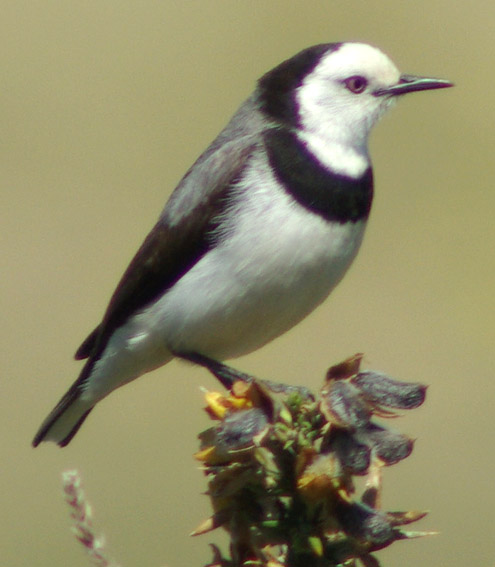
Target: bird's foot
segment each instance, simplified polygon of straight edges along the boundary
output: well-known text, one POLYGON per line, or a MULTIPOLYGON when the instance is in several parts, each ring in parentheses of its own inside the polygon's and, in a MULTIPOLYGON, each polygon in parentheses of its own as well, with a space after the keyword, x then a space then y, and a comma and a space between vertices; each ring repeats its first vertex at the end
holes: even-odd
POLYGON ((179 353, 175 352, 174 355, 179 358, 204 367, 213 374, 226 389, 231 390, 233 385, 237 381, 241 381, 249 383, 255 381, 261 384, 271 392, 285 394, 298 393, 302 398, 315 399, 312 393, 307 387, 298 386, 294 386, 269 380, 256 378, 256 377, 245 373, 225 364, 201 354, 197 353, 179 353))
POLYGON ((252 382, 256 377, 246 374, 231 367, 199 353, 178 353, 176 352, 173 354, 177 357, 192 363, 202 366, 211 372, 220 382, 224 387, 230 390, 235 382, 239 380, 246 382, 252 382))

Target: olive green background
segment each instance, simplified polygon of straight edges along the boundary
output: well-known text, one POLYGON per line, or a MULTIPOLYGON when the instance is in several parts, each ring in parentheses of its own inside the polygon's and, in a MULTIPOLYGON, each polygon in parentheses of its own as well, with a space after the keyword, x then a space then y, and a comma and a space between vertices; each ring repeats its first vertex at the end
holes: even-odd
POLYGON ((114 286, 180 177, 221 128, 264 72, 308 45, 337 40, 363 40, 383 48, 404 72, 445 77, 457 82, 456 89, 408 95, 375 130, 371 145, 376 181, 376 197, 364 245, 348 276, 323 306, 295 329, 260 351, 236 361, 236 366, 264 377, 318 387, 326 367, 359 350, 366 353, 366 366, 402 379, 430 383, 426 405, 392 424, 418 440, 411 458, 384 472, 384 506, 389 509, 430 509, 430 514, 416 529, 439 529, 441 536, 399 543, 377 554, 386 566, 493 565, 495 554, 493 452, 495 373, 493 361, 494 329, 495 228, 494 39, 495 4, 491 1, 454 2, 338 1, 34 1, 1 2, 0 41, 0 223, 2 235, 0 413, 2 469, 0 480, 0 562, 11 567, 87 566, 89 562, 70 533, 68 513, 61 496, 60 472, 77 466, 96 512, 96 526, 106 533, 109 551, 125 566, 200 566, 211 558, 208 541, 225 541, 220 533, 191 539, 188 535, 209 513, 204 480, 192 456, 197 447, 196 434, 208 426, 200 388, 216 386, 205 371, 174 362, 113 394, 96 409, 71 445, 63 451, 50 444, 32 450, 30 441, 43 418, 76 377, 81 365, 70 358, 81 341, 99 320, 114 286))

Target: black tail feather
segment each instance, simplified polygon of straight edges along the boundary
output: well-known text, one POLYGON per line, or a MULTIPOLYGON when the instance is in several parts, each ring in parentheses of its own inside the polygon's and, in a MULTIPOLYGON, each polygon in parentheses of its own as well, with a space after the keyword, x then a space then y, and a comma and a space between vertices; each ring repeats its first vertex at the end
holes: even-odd
POLYGON ((100 325, 92 331, 80 346, 73 357, 77 360, 81 360, 89 357, 92 353, 95 348, 100 332, 100 325))
POLYGON ((59 447, 64 447, 68 445, 72 439, 74 437, 93 408, 90 408, 85 412, 70 432, 68 436, 67 436, 61 441, 57 443, 59 447))
MULTIPOLYGON (((84 388, 84 384, 91 372, 95 362, 94 358, 90 358, 86 363, 81 372, 79 377, 64 395, 55 407, 46 418, 41 425, 32 442, 32 446, 36 447, 47 438, 51 440, 48 434, 55 425, 59 419, 63 419, 63 415, 70 410, 72 405, 78 403, 78 400, 84 388)), ((89 404, 87 408, 80 416, 69 431, 69 433, 60 439, 56 440, 57 444, 62 447, 66 446, 74 436, 93 407, 89 404)))
MULTIPOLYGON (((32 447, 37 447, 45 438, 49 431, 55 423, 70 406, 76 401, 80 394, 80 390, 79 383, 76 382, 65 394, 43 422, 35 436, 32 442, 32 447)), ((77 428, 79 428, 83 421, 79 422, 77 428)))

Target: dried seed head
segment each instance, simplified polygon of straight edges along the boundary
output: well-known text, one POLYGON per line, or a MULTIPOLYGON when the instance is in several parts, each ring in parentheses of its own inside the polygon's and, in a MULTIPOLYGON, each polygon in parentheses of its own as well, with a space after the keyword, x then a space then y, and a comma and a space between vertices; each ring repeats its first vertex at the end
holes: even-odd
POLYGON ((321 411, 328 421, 340 427, 353 430, 362 428, 366 426, 371 416, 371 410, 358 389, 349 382, 343 381, 332 381, 325 386, 321 393, 322 398, 321 403, 321 411))
POLYGON ((412 383, 400 382, 389 377, 383 373, 371 371, 361 371, 355 377, 351 379, 352 383, 357 386, 366 398, 366 399, 375 404, 396 409, 413 409, 419 407, 424 401, 426 393, 426 386, 418 383, 412 383))
POLYGON ((345 379, 350 377, 356 374, 359 370, 362 359, 364 355, 361 353, 357 353, 344 361, 329 368, 326 375, 326 381, 345 379))
POLYGON ((384 512, 379 510, 381 489, 381 467, 391 465, 407 457, 413 449, 413 441, 405 435, 390 430, 375 422, 375 418, 396 415, 383 408, 406 409, 418 406, 424 398, 425 388, 417 384, 402 384, 382 374, 359 370, 362 355, 356 355, 329 370, 318 398, 302 389, 253 379, 234 382, 229 394, 207 394, 207 412, 218 424, 200 435, 201 451, 195 456, 201 461, 208 480, 208 494, 212 501, 214 515, 196 530, 196 534, 209 531, 221 525, 229 532, 231 540, 231 558, 223 558, 216 549, 213 563, 219 567, 238 567, 252 564, 258 567, 282 567, 311 564, 317 567, 378 567, 378 562, 370 553, 392 543, 419 534, 400 530, 400 526, 421 518, 422 512, 384 512), (355 493, 354 478, 365 475, 366 488, 360 496, 355 493))
POLYGON ((328 441, 328 450, 336 454, 343 468, 351 475, 363 475, 367 473, 369 468, 371 456, 371 449, 367 444, 359 442, 354 435, 345 430, 334 429, 328 441))
POLYGON ((392 465, 406 458, 411 454, 414 445, 414 441, 405 435, 399 433, 373 423, 368 426, 367 430, 361 433, 360 438, 368 441, 377 457, 386 465, 392 465))
POLYGON ((336 505, 336 513, 342 526, 349 535, 357 539, 364 546, 372 551, 380 549, 400 538, 400 534, 393 529, 390 521, 385 514, 359 502, 354 502, 350 503, 343 501, 339 501, 336 505))
POLYGON ((268 419, 262 410, 258 408, 240 410, 227 414, 217 427, 211 428, 200 434, 201 446, 200 452, 195 455, 197 459, 209 464, 217 464, 244 459, 246 451, 255 447, 255 437, 265 430, 268 423, 268 419))

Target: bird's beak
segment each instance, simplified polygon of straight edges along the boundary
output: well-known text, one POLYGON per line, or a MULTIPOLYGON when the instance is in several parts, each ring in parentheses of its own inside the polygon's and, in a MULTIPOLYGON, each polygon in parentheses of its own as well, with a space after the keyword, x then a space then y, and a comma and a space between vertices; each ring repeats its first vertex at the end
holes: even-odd
POLYGON ((452 87, 454 84, 448 80, 435 78, 421 77, 410 75, 402 75, 397 84, 386 88, 379 89, 373 94, 376 96, 397 96, 416 91, 428 90, 452 87))

